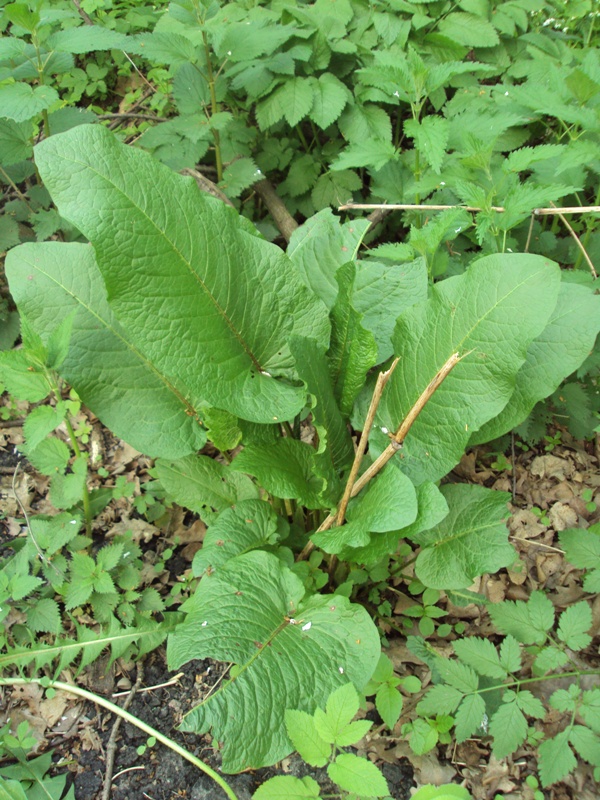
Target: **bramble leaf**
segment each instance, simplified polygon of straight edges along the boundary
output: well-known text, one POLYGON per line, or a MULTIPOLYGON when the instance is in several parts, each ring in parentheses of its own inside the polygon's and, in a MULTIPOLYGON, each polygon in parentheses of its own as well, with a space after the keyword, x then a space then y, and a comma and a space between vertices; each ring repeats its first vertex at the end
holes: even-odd
POLYGON ((566 729, 552 738, 546 740, 539 745, 538 752, 538 765, 541 782, 543 787, 547 787, 560 780, 577 767, 577 761, 569 745, 570 730, 566 729))
POLYGON ((592 639, 588 632, 592 626, 592 612, 587 602, 581 601, 569 607, 560 615, 558 629, 558 637, 571 649, 575 651, 581 650, 588 646, 592 639))
POLYGON ((305 762, 311 766, 322 767, 326 764, 331 754, 331 745, 322 739, 317 730, 313 715, 303 711, 288 709, 285 713, 285 722, 287 733, 294 747, 305 762))
POLYGON ((377 767, 370 761, 352 754, 340 754, 328 768, 328 774, 332 781, 345 791, 357 793, 362 797, 381 797, 389 794, 387 782, 377 767))
POLYGON ((465 697, 454 716, 455 720, 455 731, 457 742, 462 742, 472 736, 482 724, 486 713, 486 708, 484 698, 479 694, 473 694, 465 697))
POLYGON ((503 702, 491 718, 489 729, 490 734, 494 739, 493 752, 498 759, 503 758, 514 752, 525 740, 527 733, 527 720, 515 701, 514 695, 510 702, 503 702))

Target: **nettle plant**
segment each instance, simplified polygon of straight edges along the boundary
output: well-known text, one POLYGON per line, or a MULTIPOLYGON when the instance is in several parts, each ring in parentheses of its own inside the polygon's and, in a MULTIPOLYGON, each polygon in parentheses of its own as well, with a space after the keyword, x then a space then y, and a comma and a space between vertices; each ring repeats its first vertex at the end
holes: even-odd
MULTIPOLYGON (((72 314, 69 349, 58 370, 85 403, 113 432, 156 460, 156 473, 167 494, 208 522, 207 537, 192 566, 199 586, 181 608, 187 615, 168 640, 168 662, 173 669, 194 658, 213 658, 233 665, 220 687, 185 717, 184 730, 211 733, 222 746, 222 765, 227 773, 276 762, 293 749, 285 725, 286 709, 314 714, 338 687, 350 683, 364 691, 380 661, 380 636, 351 575, 395 561, 401 539, 418 549, 414 572, 424 587, 441 590, 465 589, 476 575, 511 564, 516 557, 505 528, 508 495, 473 485, 438 485, 474 437, 479 441, 506 433, 585 359, 597 333, 599 300, 589 288, 570 282, 556 265, 537 255, 492 255, 472 263, 464 274, 430 287, 423 258, 400 266, 356 258, 368 221, 340 222, 325 210, 296 231, 286 253, 262 238, 248 220, 138 149, 121 144, 102 126, 82 126, 37 145, 36 166, 60 213, 91 242, 24 244, 8 253, 6 271, 19 312, 43 342, 72 314), (222 453, 219 459, 198 453, 208 440, 222 453), (362 431, 355 447, 351 430, 362 431)), ((369 692, 396 689, 394 677, 381 674, 369 692)))

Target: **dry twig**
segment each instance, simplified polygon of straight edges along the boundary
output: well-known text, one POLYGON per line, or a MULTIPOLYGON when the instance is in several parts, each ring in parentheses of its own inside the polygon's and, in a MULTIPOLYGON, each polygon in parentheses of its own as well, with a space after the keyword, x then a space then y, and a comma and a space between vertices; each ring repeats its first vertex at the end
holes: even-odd
POLYGON ((289 242, 292 234, 298 227, 298 224, 288 211, 285 205, 270 182, 265 179, 253 185, 254 190, 264 202, 275 223, 276 226, 286 241, 289 242))
POLYGON ((556 212, 559 217, 575 241, 576 244, 582 253, 585 260, 588 265, 593 276, 596 279, 598 275, 592 262, 585 248, 572 227, 562 212, 564 209, 555 208, 556 212))

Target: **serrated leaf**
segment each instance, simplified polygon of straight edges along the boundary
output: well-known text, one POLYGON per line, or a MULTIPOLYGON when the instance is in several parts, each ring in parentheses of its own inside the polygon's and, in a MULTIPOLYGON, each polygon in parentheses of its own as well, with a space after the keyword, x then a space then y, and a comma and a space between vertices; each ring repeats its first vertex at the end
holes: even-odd
POLYGON ((412 729, 409 735, 409 739, 411 750, 418 755, 422 755, 433 749, 437 743, 439 738, 438 731, 429 724, 426 720, 420 719, 416 719, 412 725, 412 729))
POLYGON ((542 332, 556 304, 560 285, 560 273, 556 265, 538 256, 506 254, 487 256, 471 264, 467 273, 436 283, 430 300, 411 307, 398 318, 393 338, 394 351, 400 362, 387 385, 379 409, 379 423, 394 431, 430 382, 454 352, 464 356, 435 392, 412 426, 403 446, 403 468, 415 483, 440 479, 459 461, 471 433, 501 411, 513 392, 515 376, 525 359, 528 346, 542 332), (505 323, 508 314, 515 322, 507 332, 505 323))
POLYGON ((336 171, 354 168, 368 167, 377 170, 384 168, 389 162, 397 159, 397 152, 393 144, 384 140, 372 138, 364 141, 352 143, 330 164, 330 169, 336 171))
POLYGON ((223 180, 219 185, 227 195, 229 197, 238 197, 243 191, 254 183, 264 179, 264 176, 251 158, 239 158, 227 166, 223 174, 223 180))
POLYGON ((404 124, 404 129, 408 136, 414 139, 416 148, 430 165, 436 174, 440 174, 449 136, 450 124, 444 117, 436 116, 427 116, 420 120, 407 120, 404 124))
POLYGON ((290 753, 290 744, 285 731, 284 714, 287 707, 312 713, 317 706, 324 705, 333 690, 349 681, 362 687, 373 672, 380 653, 378 632, 366 611, 340 596, 312 596, 303 601, 304 589, 300 580, 272 554, 254 551, 232 559, 218 571, 203 578, 195 594, 186 604, 186 620, 170 638, 168 648, 169 668, 175 668, 193 658, 211 658, 236 663, 239 668, 235 678, 224 682, 220 688, 184 717, 183 729, 200 733, 212 729, 213 735, 224 742, 223 768, 227 773, 273 763, 290 753), (304 625, 289 623, 292 615, 304 625), (280 676, 276 682, 271 679, 275 672, 280 676), (303 629, 307 621, 311 623, 310 629, 303 629))
POLYGON ((351 745, 354 745, 362 739, 369 731, 372 727, 373 723, 368 720, 356 720, 345 727, 336 737, 336 745, 340 747, 347 747, 351 745))
POLYGON ((327 700, 324 713, 319 708, 315 712, 315 725, 321 736, 329 743, 335 744, 338 737, 349 724, 359 710, 359 699, 353 684, 347 683, 332 693, 327 700))
POLYGON ((342 414, 349 417, 357 396, 365 382, 367 373, 377 362, 377 345, 373 334, 361 325, 363 315, 357 312, 352 304, 356 273, 356 267, 351 261, 338 269, 335 277, 339 287, 338 295, 331 312, 332 332, 328 360, 336 398, 342 414))
POLYGON ((45 85, 33 87, 22 82, 0 86, 0 106, 3 116, 18 123, 31 119, 41 112, 47 109, 59 100, 58 94, 54 88, 45 85))
POLYGON ((277 92, 279 96, 279 101, 282 105, 284 110, 283 114, 289 125, 293 127, 299 123, 303 118, 309 114, 313 105, 313 91, 310 79, 299 77, 295 77, 284 84, 277 92))
POLYGON ((113 49, 128 50, 132 40, 126 35, 99 25, 81 25, 83 26, 58 31, 49 37, 47 44, 52 50, 76 54, 80 54, 113 49))
POLYGON ((571 649, 576 651, 581 650, 588 646, 592 639, 588 632, 592 626, 592 612, 587 602, 582 601, 569 607, 560 615, 557 635, 571 649))
POLYGON ((349 170, 334 172, 329 171, 320 175, 315 182, 311 192, 311 198, 315 206, 318 210, 328 206, 336 207, 352 199, 352 193, 359 190, 362 186, 362 181, 355 171, 349 170))
POLYGON ((10 251, 6 261, 6 271, 12 294, 20 310, 29 317, 37 332, 44 338, 48 337, 58 321, 75 311, 68 353, 60 367, 60 372, 75 389, 82 400, 114 433, 141 451, 155 457, 176 458, 201 448, 206 440, 206 433, 200 426, 194 402, 176 377, 160 371, 136 348, 108 305, 105 287, 90 245, 46 243, 35 245, 27 244, 10 251))
POLYGON ((32 126, 30 122, 24 122, 18 123, 8 119, 0 119, 0 163, 4 166, 10 166, 31 157, 32 153, 31 136, 32 130, 32 126))
POLYGON ((478 694, 473 694, 465 697, 454 716, 455 720, 455 732, 456 738, 459 743, 464 741, 473 735, 482 724, 484 720, 486 712, 485 702, 482 695, 478 694))
POLYGON ((275 496, 286 499, 298 499, 301 504, 311 508, 322 508, 320 496, 324 488, 324 481, 315 471, 315 459, 316 451, 306 443, 289 438, 285 438, 272 445, 249 445, 237 456, 232 465, 232 470, 245 472, 258 478, 261 486, 275 496))
POLYGON ((423 699, 419 703, 417 707, 418 713, 427 716, 435 716, 440 713, 450 715, 454 713, 464 696, 464 692, 452 686, 441 684, 436 684, 429 688, 423 699))
POLYGON ((66 469, 71 456, 71 452, 65 442, 55 437, 43 440, 34 448, 25 448, 28 459, 39 472, 50 476, 66 469))
POLYGON ((494 644, 490 640, 477 637, 457 639, 454 643, 454 649, 456 654, 460 660, 472 667, 481 675, 497 678, 504 680, 507 676, 506 671, 501 664, 498 653, 494 644))
POLYGON ((500 646, 500 664, 506 671, 511 673, 518 672, 521 667, 521 653, 518 641, 511 635, 507 635, 502 642, 500 646))
POLYGON ((539 719, 543 719, 546 713, 543 703, 528 690, 520 690, 515 701, 518 707, 527 715, 539 719))
POLYGON ((567 664, 569 660, 568 655, 563 651, 559 650, 553 646, 549 646, 541 649, 534 661, 533 670, 533 675, 544 675, 559 668, 567 664))
POLYGON ((498 35, 492 24, 486 20, 472 14, 461 12, 452 12, 441 20, 438 26, 439 32, 448 38, 463 45, 471 47, 495 47, 499 41, 498 35))
POLYGON ((216 569, 235 556, 254 549, 274 544, 278 539, 278 518, 270 504, 260 500, 243 500, 231 508, 225 509, 208 529, 203 541, 202 547, 195 555, 192 564, 193 575, 200 576, 210 567, 216 569))
POLYGON ((583 693, 582 702, 580 708, 580 714, 585 721, 595 732, 600 734, 600 688, 594 688, 583 693))
POLYGON ((78 227, 92 242, 115 314, 128 330, 133 342, 158 370, 176 374, 189 393, 241 417, 264 423, 290 418, 304 406, 304 389, 287 382, 294 370, 285 340, 306 313, 313 316, 313 326, 326 335, 325 311, 303 285, 286 257, 278 248, 255 235, 251 235, 234 209, 198 190, 195 181, 176 174, 140 150, 122 145, 104 127, 84 125, 46 140, 35 148, 38 168, 62 216, 78 227), (164 203, 162 197, 178 198, 176 203, 164 203), (138 234, 132 238, 129 232, 134 225, 138 234))
POLYGON ((445 659, 441 659, 436 663, 439 673, 445 682, 464 694, 475 692, 478 688, 479 684, 479 680, 474 670, 470 667, 455 660, 445 659))
POLYGON ((403 705, 403 699, 401 693, 394 687, 385 682, 377 691, 375 698, 376 709, 387 727, 392 731, 400 716, 403 705))
POLYGON ((287 733, 294 747, 305 762, 313 767, 323 767, 327 762, 331 754, 331 745, 322 739, 317 730, 313 716, 303 711, 289 709, 285 713, 285 722, 287 733))
POLYGON ((547 787, 559 781, 576 768, 577 764, 576 758, 569 746, 569 728, 554 737, 543 742, 538 746, 538 768, 542 786, 547 787))
POLYGON ((371 762, 366 759, 350 754, 340 754, 327 770, 330 779, 345 791, 358 793, 361 797, 382 797, 389 794, 387 782, 377 767, 371 762))
POLYGON ((56 601, 50 598, 41 598, 27 609, 27 625, 32 631, 39 632, 58 634, 62 627, 60 610, 56 601))
POLYGON ((65 512, 51 517, 35 516, 30 518, 30 526, 34 537, 39 546, 47 556, 51 556, 58 552, 61 548, 77 536, 80 530, 82 521, 80 514, 70 514, 65 512))
POLYGON ((35 449, 43 439, 60 425, 64 418, 65 414, 65 408, 63 403, 59 403, 56 407, 46 405, 33 409, 28 415, 23 426, 23 431, 25 435, 28 447, 35 449))
POLYGON ((322 129, 329 127, 341 114, 350 96, 349 91, 342 82, 331 73, 324 73, 317 79, 313 79, 311 83, 313 95, 313 102, 309 117, 322 129))
POLYGON ((442 487, 441 491, 448 504, 449 514, 436 526, 427 531, 411 534, 411 538, 422 548, 417 560, 415 569, 417 577, 428 587, 442 589, 457 589, 469 587, 475 577, 486 572, 493 572, 512 563, 515 557, 514 549, 508 541, 508 531, 504 522, 508 514, 506 505, 509 497, 506 493, 493 491, 481 486, 465 484, 450 484, 442 487))
POLYGON ((373 138, 391 143, 392 137, 392 128, 390 118, 384 109, 374 104, 355 104, 345 110, 339 120, 339 125, 341 133, 349 142, 358 143, 366 139, 373 138))
POLYGON ((36 590, 44 581, 39 577, 26 574, 17 574, 10 580, 9 589, 11 599, 15 601, 22 600, 36 590))
POLYGON ((487 608, 494 624, 502 633, 513 635, 520 642, 524 644, 543 644, 546 639, 546 633, 554 623, 554 611, 551 601, 541 592, 532 592, 528 603, 521 601, 504 601, 498 604, 492 604, 487 608))
POLYGON ((493 751, 496 758, 503 758, 511 754, 524 742, 527 735, 527 722, 524 715, 515 702, 504 702, 492 716, 489 727, 489 732, 494 740, 493 751))
POLYGON ((87 461, 85 457, 81 456, 75 458, 71 466, 71 472, 64 474, 60 472, 52 477, 50 489, 50 500, 56 509, 70 509, 82 501, 87 477, 87 461))
POLYGON ((176 65, 188 62, 194 62, 198 59, 196 49, 192 41, 185 36, 176 32, 157 31, 150 33, 143 33, 128 37, 127 51, 142 56, 154 63, 176 65))
POLYGON ((306 798, 317 800, 320 796, 320 786, 312 777, 306 776, 301 779, 291 775, 280 775, 271 778, 260 785, 253 795, 253 800, 299 800, 306 798))
POLYGON ((259 492, 248 477, 236 472, 222 464, 207 456, 189 456, 178 460, 159 459, 156 463, 157 475, 164 489, 181 505, 200 514, 207 505, 221 512, 238 501, 256 498, 259 492))
POLYGON ((600 737, 588 728, 581 725, 574 725, 571 730, 569 740, 581 757, 586 761, 596 767, 600 766, 600 737))
POLYGON ((589 569, 600 565, 600 535, 590 530, 577 528, 564 530, 559 533, 559 538, 561 546, 565 551, 565 556, 567 560, 580 569, 589 569))

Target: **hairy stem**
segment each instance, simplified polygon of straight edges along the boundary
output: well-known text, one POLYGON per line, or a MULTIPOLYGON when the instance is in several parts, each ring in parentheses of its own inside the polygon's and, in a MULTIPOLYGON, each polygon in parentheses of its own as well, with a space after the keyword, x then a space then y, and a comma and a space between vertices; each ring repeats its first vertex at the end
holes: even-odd
MULTIPOLYGON (((211 115, 216 115, 219 111, 219 105, 217 101, 215 85, 215 79, 211 59, 211 53, 207 34, 203 29, 202 35, 205 51, 206 66, 211 102, 211 115)), ((215 150, 215 156, 218 182, 222 181, 223 175, 223 166, 219 131, 212 130, 215 150)))

